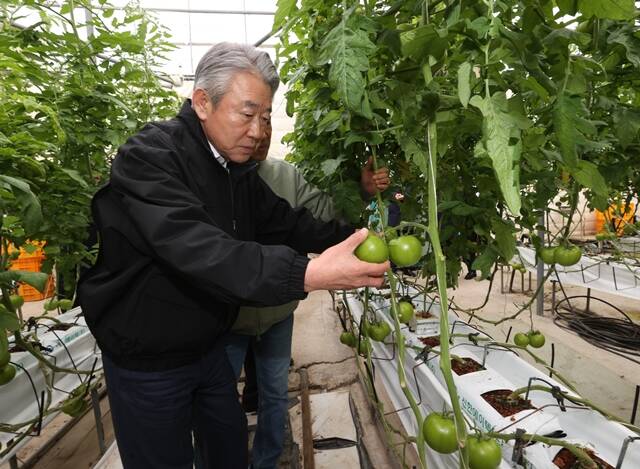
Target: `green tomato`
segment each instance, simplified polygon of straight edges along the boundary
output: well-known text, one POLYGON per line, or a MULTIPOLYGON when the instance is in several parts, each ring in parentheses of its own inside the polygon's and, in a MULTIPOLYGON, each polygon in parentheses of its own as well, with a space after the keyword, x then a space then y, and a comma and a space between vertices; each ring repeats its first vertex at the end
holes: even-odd
POLYGON ((341 343, 350 347, 355 347, 357 343, 357 339, 353 333, 351 332, 346 331, 341 333, 340 337, 340 341, 341 343))
POLYGON ((86 409, 88 407, 88 403, 83 399, 79 397, 71 397, 64 403, 61 409, 63 412, 72 417, 77 417, 83 413, 86 409))
POLYGON ((24 300, 22 296, 16 295, 10 295, 10 300, 13 306, 16 310, 23 306, 24 304, 24 300))
POLYGON ((521 347, 527 347, 529 344, 529 336, 524 333, 520 332, 515 334, 514 339, 514 343, 517 345, 521 347))
POLYGON ((423 422, 423 432, 425 440, 429 447, 439 453, 448 454, 455 452, 458 448, 455 425, 454 420, 439 413, 434 412, 428 415, 423 422))
POLYGON ((557 247, 546 246, 538 249, 538 257, 546 264, 550 265, 556 262, 555 256, 557 247))
POLYGON ((62 299, 58 301, 58 307, 64 311, 66 311, 72 308, 73 306, 73 301, 68 299, 62 299))
POLYGON ((391 331, 390 326, 385 322, 380 322, 369 326, 369 337, 373 340, 380 342, 384 341, 391 331))
MULTIPOLYGON (((10 357, 11 355, 8 349, 0 347, 0 369, 1 369, 8 365, 10 361, 10 357)), ((0 333, 5 333, 2 331, 0 331, 0 333)))
POLYGON ((384 240, 374 235, 370 234, 356 249, 354 252, 357 258, 365 262, 374 263, 383 263, 389 259, 389 250, 384 240))
POLYGON ((555 262, 563 266, 571 266, 579 262, 580 258, 581 260, 582 253, 581 249, 577 246, 571 246, 568 247, 558 246, 555 253, 555 262))
POLYGON ((58 308, 59 302, 56 300, 52 299, 44 303, 43 307, 45 311, 50 311, 54 310, 58 308))
POLYGON ((498 468, 502 460, 502 453, 500 447, 495 439, 480 439, 474 436, 470 436, 467 441, 469 456, 469 465, 470 469, 494 469, 498 468))
POLYGON ((538 331, 534 331, 536 332, 530 332, 528 336, 531 347, 536 348, 540 348, 545 345, 546 340, 544 335, 538 331))
POLYGON ((400 301, 397 306, 398 312, 398 318, 401 323, 407 324, 413 319, 414 315, 414 309, 413 305, 409 302, 404 301, 400 301))
POLYGON ((416 264, 422 256, 422 243, 415 236, 407 235, 392 239, 389 243, 389 253, 391 261, 398 267, 407 267, 416 264))
POLYGON ((0 369, 0 386, 4 385, 12 381, 16 374, 16 369, 13 365, 9 364, 1 368, 0 369))

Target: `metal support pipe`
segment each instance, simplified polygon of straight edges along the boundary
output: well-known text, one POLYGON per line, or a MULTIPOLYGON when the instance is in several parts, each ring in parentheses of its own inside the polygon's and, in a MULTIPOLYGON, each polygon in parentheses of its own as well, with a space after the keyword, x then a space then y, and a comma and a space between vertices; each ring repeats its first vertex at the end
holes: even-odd
MULTIPOLYGON (((537 276, 536 283, 538 294, 536 300, 536 309, 537 315, 542 316, 544 315, 544 285, 542 284, 544 277, 544 264, 542 259, 538 258, 537 269, 537 276)), ((544 212, 539 218, 538 222, 539 226, 538 235, 542 243, 544 243, 544 237, 545 233, 544 226, 545 225, 544 212)))

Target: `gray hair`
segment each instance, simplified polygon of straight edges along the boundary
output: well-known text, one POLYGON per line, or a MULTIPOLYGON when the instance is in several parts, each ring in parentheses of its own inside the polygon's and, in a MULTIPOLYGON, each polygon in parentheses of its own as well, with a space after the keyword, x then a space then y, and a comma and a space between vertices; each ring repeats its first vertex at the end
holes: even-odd
POLYGON ((279 78, 275 66, 267 53, 249 45, 225 42, 221 42, 211 47, 200 60, 195 72, 194 83, 194 89, 203 89, 210 97, 215 106, 227 91, 230 83, 234 75, 240 72, 248 72, 259 76, 271 89, 273 97, 279 85, 279 78))

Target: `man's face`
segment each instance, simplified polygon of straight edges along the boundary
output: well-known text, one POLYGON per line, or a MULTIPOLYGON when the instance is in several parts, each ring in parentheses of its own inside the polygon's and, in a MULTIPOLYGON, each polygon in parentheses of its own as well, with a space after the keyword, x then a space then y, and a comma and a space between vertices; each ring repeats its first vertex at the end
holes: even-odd
POLYGON ((233 77, 227 91, 215 107, 204 90, 198 89, 193 92, 193 107, 199 118, 204 131, 207 138, 221 154, 225 159, 238 163, 246 162, 255 154, 266 133, 266 128, 269 123, 272 103, 271 89, 262 79, 255 75, 247 72, 240 72, 233 77))
POLYGON ((271 120, 266 124, 264 135, 259 144, 255 154, 252 156, 252 160, 260 162, 265 160, 267 156, 270 145, 272 133, 271 120))

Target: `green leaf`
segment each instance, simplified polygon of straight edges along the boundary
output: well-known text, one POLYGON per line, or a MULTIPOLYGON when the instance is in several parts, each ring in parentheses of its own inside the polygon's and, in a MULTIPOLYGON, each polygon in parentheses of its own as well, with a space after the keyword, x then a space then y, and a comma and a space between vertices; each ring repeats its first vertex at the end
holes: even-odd
POLYGON ((341 123, 342 119, 342 111, 334 109, 330 111, 318 122, 317 129, 318 133, 329 132, 333 131, 337 129, 341 123))
POLYGON ((61 170, 65 173, 72 179, 77 182, 80 186, 84 188, 88 188, 89 187, 87 183, 82 177, 78 171, 66 168, 61 168, 61 170))
POLYGON ((328 79, 332 86, 334 86, 342 100, 349 109, 357 113, 362 113, 363 109, 362 101, 366 84, 363 74, 369 69, 369 61, 368 56, 376 50, 375 44, 369 40, 367 31, 359 28, 352 28, 347 21, 348 17, 346 15, 327 35, 322 42, 318 59, 318 64, 330 63, 330 67, 328 79))
POLYGON ((476 95, 470 100, 470 104, 480 109, 483 115, 483 138, 476 146, 475 152, 478 157, 488 156, 491 160, 502 194, 509 209, 513 215, 519 216, 521 205, 519 176, 520 172, 519 163, 522 149, 520 128, 527 122, 526 118, 518 113, 515 109, 510 109, 504 93, 497 92, 491 97, 482 98, 476 95))
POLYGON ((593 134, 597 131, 595 127, 591 122, 586 119, 588 112, 582 100, 579 96, 570 96, 566 94, 562 94, 557 97, 553 112, 553 122, 555 133, 562 156, 565 164, 571 168, 576 167, 578 160, 577 145, 588 143, 585 134, 593 134))
POLYGON ((344 157, 340 157, 335 159, 328 159, 322 162, 321 168, 325 176, 329 176, 336 172, 337 169, 341 164, 344 160, 344 157))
POLYGON ((274 17, 274 23, 271 31, 276 31, 282 27, 287 17, 291 16, 296 10, 296 0, 277 0, 277 8, 274 17))
POLYGON ((20 322, 18 318, 15 314, 10 312, 3 309, 4 310, 0 310, 0 334, 4 334, 6 337, 6 330, 13 332, 19 331, 20 327, 20 322))
POLYGON ((594 163, 582 160, 578 162, 576 169, 570 171, 574 178, 583 186, 592 190, 597 196, 604 197, 608 197, 608 188, 604 178, 594 163))
POLYGON ((584 16, 588 17, 595 16, 599 18, 617 20, 629 20, 633 19, 636 12, 635 4, 635 0, 579 0, 579 10, 584 16))
POLYGON ((626 57, 635 67, 640 68, 640 38, 636 37, 634 28, 630 26, 626 25, 611 32, 608 37, 608 42, 611 43, 619 44, 624 47, 626 57))
POLYGON ((4 187, 12 191, 18 202, 22 210, 23 219, 23 223, 26 230, 31 233, 35 232, 40 226, 43 220, 41 205, 39 200, 31 190, 29 185, 24 180, 4 175, 0 175, 0 187, 4 187))
POLYGON ((460 65, 457 72, 458 80, 458 96, 462 105, 466 109, 469 101, 470 95, 470 79, 471 65, 469 62, 465 62, 460 65))
POLYGON ((41 272, 35 272, 19 270, 11 270, 9 271, 0 272, 0 284, 9 285, 13 282, 23 282, 35 288, 40 292, 44 292, 49 275, 41 272))
POLYGON ((516 251, 516 240, 513 233, 513 226, 502 220, 492 220, 492 228, 495 234, 495 237, 499 252, 502 257, 506 262, 510 262, 514 256, 516 251))
POLYGON ((624 109, 619 109, 614 113, 615 132, 623 149, 626 149, 637 138, 640 127, 640 112, 622 108, 624 109))
POLYGON ((578 5, 578 0, 556 0, 556 3, 561 14, 575 15, 577 11, 578 5))
POLYGON ((491 246, 487 246, 484 252, 473 261, 472 265, 472 269, 481 271, 482 278, 488 278, 495 263, 498 257, 497 251, 491 246))
POLYGON ((448 44, 447 36, 445 31, 443 38, 438 32, 433 24, 428 24, 411 30, 403 32, 400 37, 402 46, 402 52, 404 56, 410 57, 418 61, 422 61, 430 55, 438 60, 443 56, 448 44))

